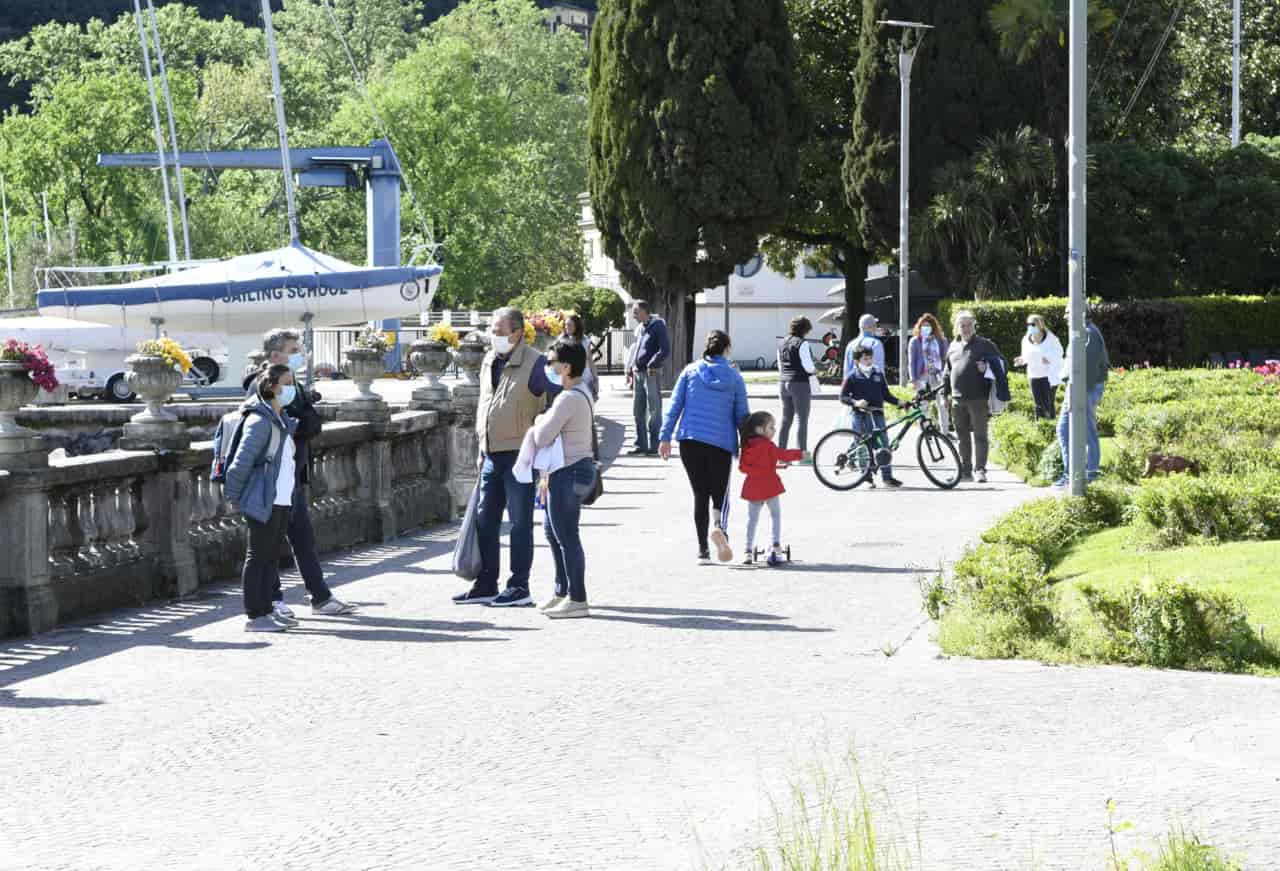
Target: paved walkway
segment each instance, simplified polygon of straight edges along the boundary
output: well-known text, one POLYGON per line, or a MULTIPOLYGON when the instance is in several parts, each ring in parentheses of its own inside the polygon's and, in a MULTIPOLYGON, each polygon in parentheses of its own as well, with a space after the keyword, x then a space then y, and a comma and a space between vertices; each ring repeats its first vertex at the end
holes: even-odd
MULTIPOLYGON (((786 473, 785 529, 797 561, 781 571, 695 566, 687 492, 678 463, 622 459, 608 472, 606 497, 584 515, 594 619, 554 625, 533 610, 505 611, 451 606, 450 528, 330 561, 341 596, 363 604, 359 619, 307 619, 301 630, 267 640, 242 633, 238 592, 230 586, 181 604, 120 613, 94 624, 0 646, 0 869, 685 869, 739 865, 792 778, 855 745, 868 783, 887 794, 904 834, 924 850, 923 868, 1101 868, 1107 798, 1149 838, 1178 818, 1248 854, 1251 868, 1280 867, 1280 741, 1280 683, 1243 677, 938 658, 920 614, 915 573, 950 559, 997 515, 1030 495, 1002 473, 989 485, 940 494, 905 467, 906 491, 835 494, 799 468, 786 473)), ((535 593, 548 594, 551 562, 539 535, 535 593)), ((626 400, 612 396, 600 409, 616 421, 627 417, 626 400)), ((830 401, 815 404, 816 429, 835 413, 830 401)), ((611 422, 609 443, 620 443, 623 427, 611 422)))

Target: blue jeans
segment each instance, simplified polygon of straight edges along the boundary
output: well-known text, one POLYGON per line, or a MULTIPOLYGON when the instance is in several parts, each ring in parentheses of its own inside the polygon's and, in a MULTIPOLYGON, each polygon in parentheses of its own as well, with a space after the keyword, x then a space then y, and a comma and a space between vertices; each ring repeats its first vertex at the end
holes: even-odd
MULTIPOLYGON (((882 429, 886 426, 886 420, 882 410, 870 411, 860 411, 854 408, 852 418, 854 431, 859 434, 869 433, 873 428, 882 429)), ((882 432, 876 435, 874 442, 876 447, 887 449, 889 445, 887 435, 882 432)), ((892 465, 884 465, 879 467, 883 480, 893 478, 892 465)))
POLYGON ((662 397, 660 376, 656 373, 652 374, 642 371, 636 371, 633 382, 633 408, 636 430, 636 449, 643 451, 654 451, 658 449, 659 437, 662 421, 662 397))
POLYGON ((514 478, 513 468, 518 455, 517 450, 485 455, 480 474, 480 498, 478 507, 477 530, 483 568, 473 587, 480 594, 493 594, 497 593, 500 564, 500 535, 503 510, 507 512, 511 522, 510 539, 510 574, 506 588, 528 588, 529 576, 533 560, 533 519, 534 485, 521 483, 514 478))
POLYGON ((595 477, 594 460, 585 458, 550 474, 548 481, 547 505, 543 529, 556 563, 555 596, 567 595, 575 602, 587 602, 585 586, 585 555, 581 542, 579 526, 582 500, 591 490, 595 477))
MULTIPOLYGON (((1105 381, 1087 391, 1086 458, 1086 478, 1090 480, 1098 476, 1100 469, 1100 442, 1097 426, 1096 411, 1105 391, 1105 381)), ((1068 386, 1058 423, 1058 435, 1063 459, 1064 477, 1070 477, 1069 418, 1070 404, 1070 389, 1068 386)))

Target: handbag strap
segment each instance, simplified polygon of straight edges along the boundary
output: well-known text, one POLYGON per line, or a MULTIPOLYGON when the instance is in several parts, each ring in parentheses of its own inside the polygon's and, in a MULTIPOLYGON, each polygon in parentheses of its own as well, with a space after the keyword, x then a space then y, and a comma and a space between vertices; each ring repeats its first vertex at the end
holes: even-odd
MULTIPOLYGON (((589 394, 584 388, 580 381, 572 390, 580 394, 584 400, 588 403, 589 410, 591 417, 590 425, 593 433, 595 432, 594 413, 594 404, 589 394)), ((598 455, 592 459, 598 463, 599 459, 598 455)), ((594 449, 595 440, 593 436, 593 447, 594 449)))

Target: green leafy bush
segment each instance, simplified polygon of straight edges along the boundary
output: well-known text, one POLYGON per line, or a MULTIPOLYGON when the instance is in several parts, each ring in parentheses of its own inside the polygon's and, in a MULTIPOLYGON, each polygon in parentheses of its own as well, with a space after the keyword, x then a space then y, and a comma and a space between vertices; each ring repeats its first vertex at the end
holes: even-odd
POLYGON ((1088 499, 1071 497, 1061 498, 1056 496, 1039 499, 1024 504, 1005 515, 992 527, 982 534, 982 541, 991 544, 1004 544, 1031 551, 1045 568, 1050 567, 1060 560, 1070 546, 1081 537, 1102 528, 1103 524, 1092 516, 1088 499))
POLYGON ((1053 421, 1036 420, 1022 414, 1006 413, 994 419, 991 424, 991 434, 998 461, 1007 468, 1024 477, 1033 477, 1045 447, 1056 440, 1053 421))
POLYGON ((1261 642, 1249 624, 1244 606, 1238 599, 1219 591, 1205 591, 1179 581, 1145 579, 1120 593, 1108 593, 1088 585, 1081 585, 1080 591, 1088 606, 1110 637, 1116 651, 1127 661, 1159 667, 1237 669, 1252 662, 1267 662, 1274 656, 1261 642))
POLYGON ((624 305, 620 297, 612 291, 593 287, 583 282, 568 282, 550 286, 542 290, 528 292, 513 300, 510 304, 527 312, 550 309, 575 311, 583 318, 585 331, 591 335, 600 335, 611 327, 624 325, 625 319, 624 305))
POLYGON ((1045 564, 1033 550, 1007 543, 983 543, 967 553, 955 566, 953 600, 984 613, 997 613, 1013 619, 1024 632, 1043 634, 1052 627, 1052 615, 1045 564))
POLYGON ((1156 546, 1179 546, 1196 539, 1225 541, 1280 539, 1280 470, 1259 470, 1253 474, 1244 476, 1206 475, 1199 477, 1181 475, 1148 481, 1137 492, 1134 501, 1138 520, 1156 546))
POLYGON ((1045 445, 1040 454, 1035 468, 1034 479, 1046 483, 1055 482, 1065 473, 1065 467, 1062 460, 1061 448, 1056 438, 1050 443, 1045 445))

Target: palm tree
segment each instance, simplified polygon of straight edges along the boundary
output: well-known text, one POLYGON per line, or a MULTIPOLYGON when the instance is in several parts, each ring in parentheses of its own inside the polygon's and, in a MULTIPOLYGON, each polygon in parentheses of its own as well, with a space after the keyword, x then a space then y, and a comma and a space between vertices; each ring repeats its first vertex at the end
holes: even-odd
MULTIPOLYGON (((1069 182, 1066 140, 1069 130, 1068 120, 1069 68, 1066 41, 1069 13, 1067 0, 997 0, 990 9, 989 18, 1000 39, 1002 52, 1020 64, 1035 64, 1043 95, 1039 129, 1051 140, 1054 165, 1054 204, 1057 215, 1057 245, 1054 253, 1059 267, 1058 278, 1060 290, 1068 284, 1066 259, 1068 224, 1067 198, 1069 182)), ((1090 31, 1097 32, 1109 28, 1115 20, 1115 13, 1097 0, 1089 0, 1088 9, 1090 31)))

